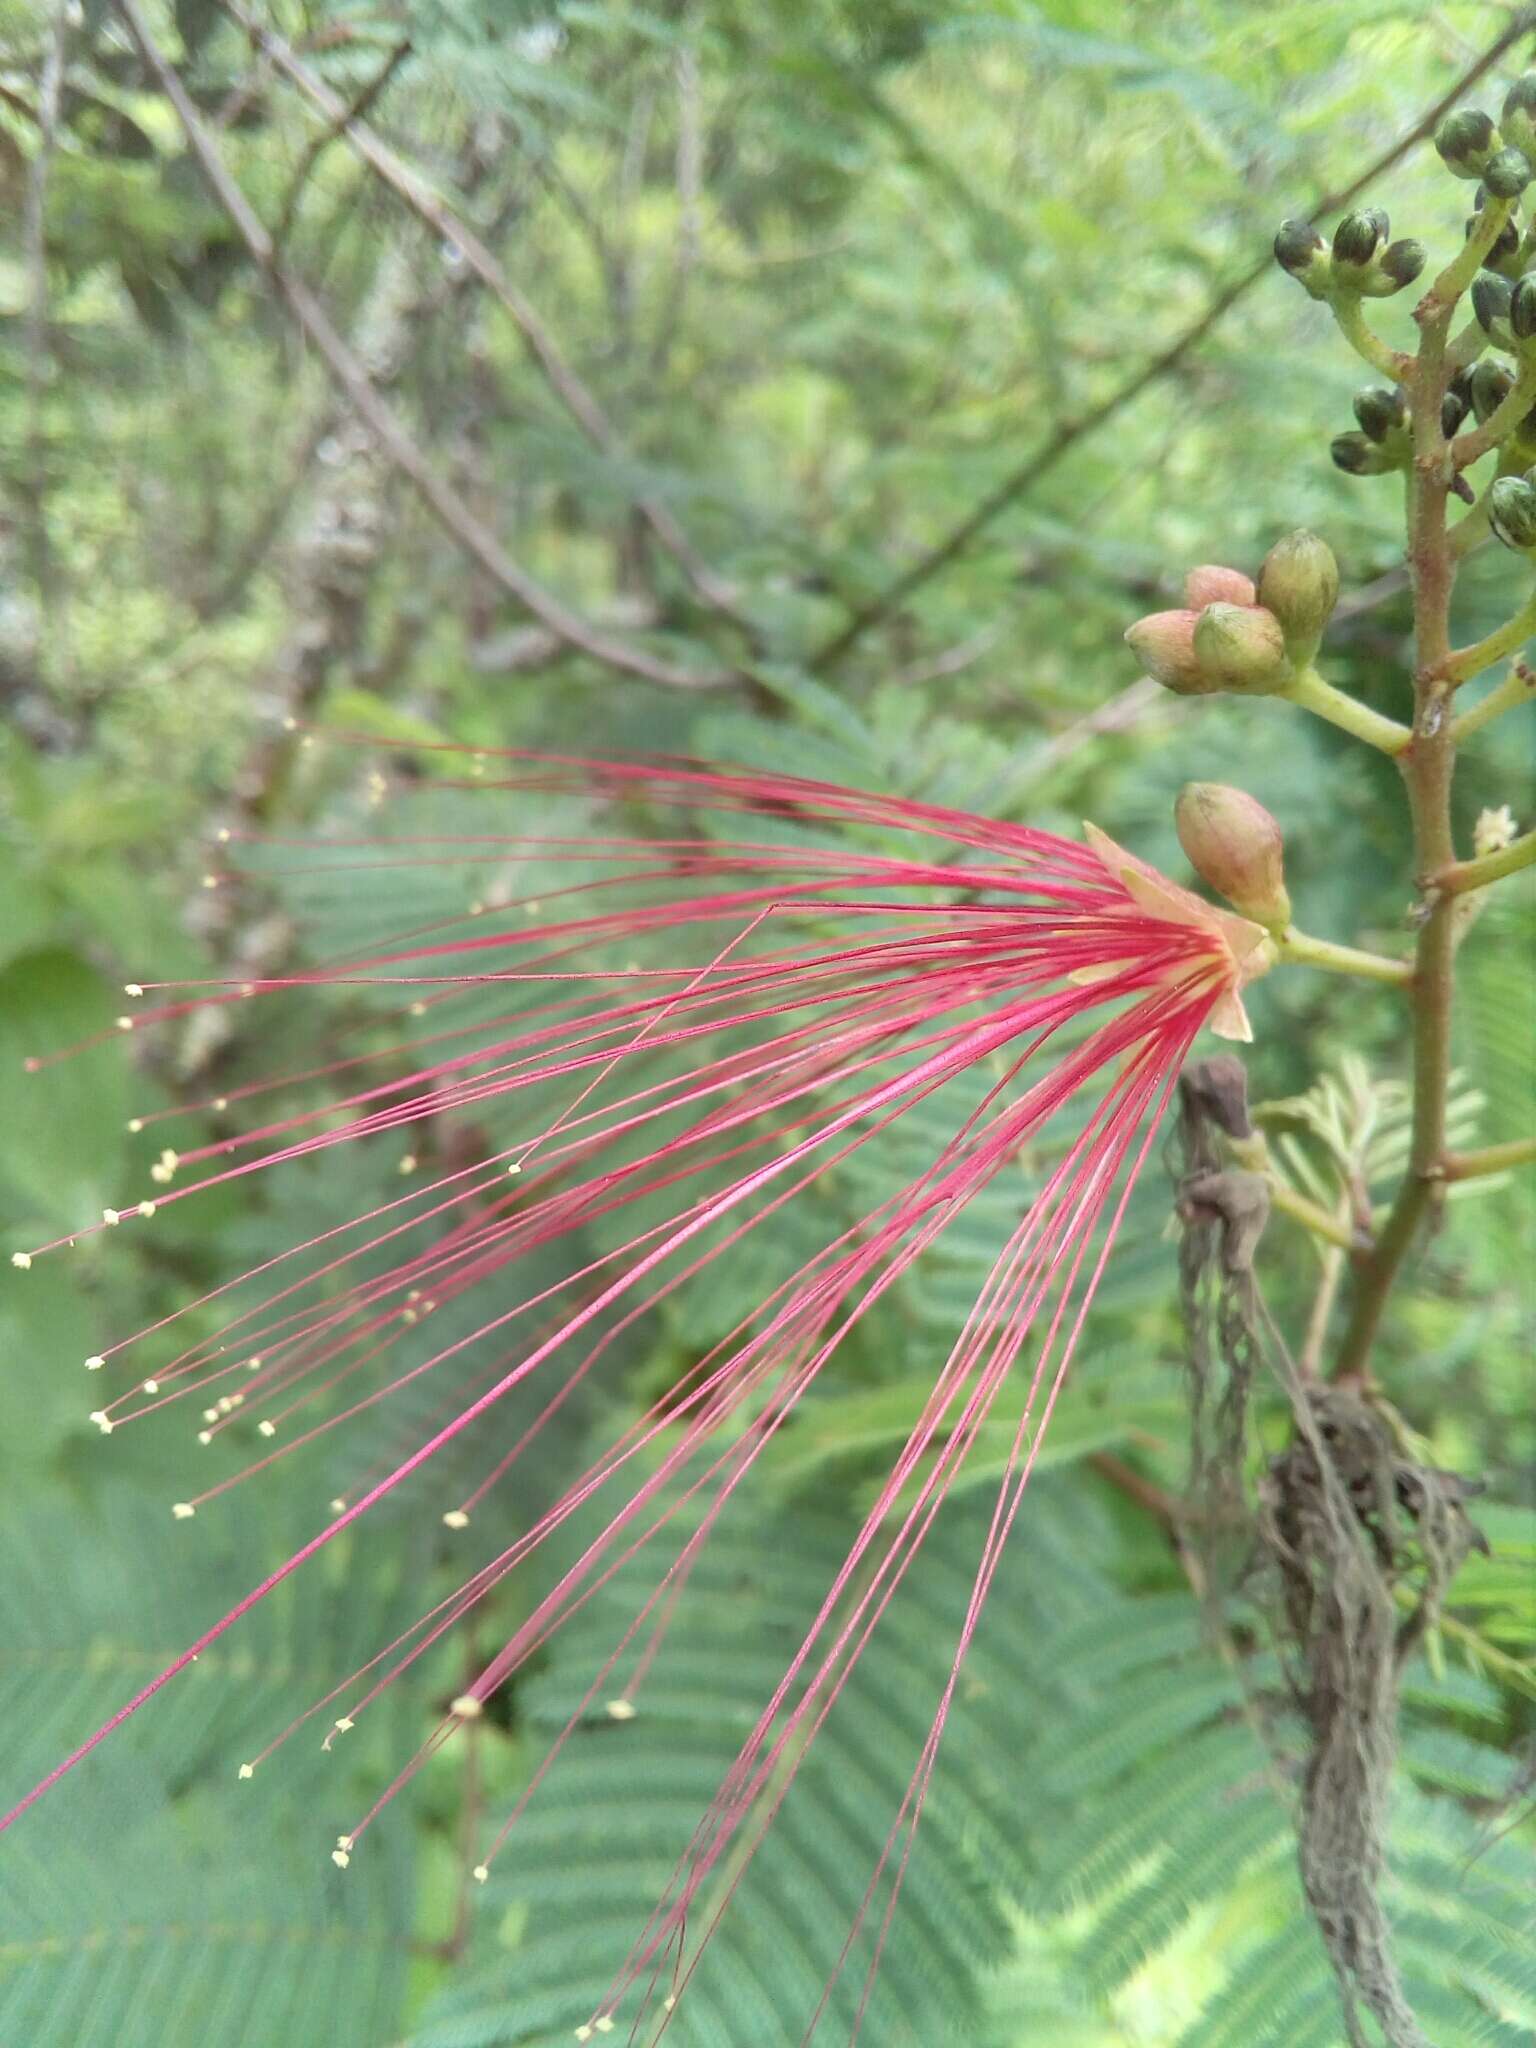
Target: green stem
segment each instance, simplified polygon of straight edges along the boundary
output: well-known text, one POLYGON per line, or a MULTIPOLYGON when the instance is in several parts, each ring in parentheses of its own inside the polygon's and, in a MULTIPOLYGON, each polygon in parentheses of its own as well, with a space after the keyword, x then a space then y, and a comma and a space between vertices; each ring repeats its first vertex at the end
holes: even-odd
POLYGON ((1271 1204, 1274 1209, 1288 1215, 1311 1233, 1337 1249, 1351 1253, 1362 1251, 1362 1241, 1346 1219, 1340 1218, 1296 1191, 1288 1183, 1272 1177, 1270 1181, 1271 1204))
POLYGON ((1536 831, 1530 831, 1494 852, 1465 861, 1450 863, 1433 875, 1431 885, 1434 891, 1448 897, 1459 895, 1485 887, 1536 863, 1536 831))
POLYGON ((1441 664, 1440 674, 1454 686, 1479 674, 1488 667, 1521 649, 1536 631, 1536 593, 1533 593, 1507 623, 1481 641, 1449 654, 1441 664))
POLYGON ((1513 1168, 1536 1162, 1536 1134, 1448 1156, 1445 1162, 1445 1177, 1447 1181, 1460 1182, 1501 1173, 1513 1168))
POLYGON ((1523 661, 1516 661, 1502 682, 1475 705, 1453 721, 1451 731, 1453 743, 1459 745, 1508 710, 1536 699, 1536 672, 1523 661))
POLYGON ((1312 667, 1299 673, 1285 688, 1274 694, 1311 712, 1368 744, 1394 757, 1400 755, 1409 747, 1413 736, 1410 728, 1371 709, 1329 683, 1312 667))
MULTIPOLYGON (((1421 345, 1417 363, 1411 367, 1421 369, 1425 362, 1424 340, 1428 340, 1432 326, 1435 332, 1434 368, 1437 376, 1446 364, 1449 323, 1456 302, 1475 280, 1485 259, 1516 212, 1517 200, 1492 198, 1487 201, 1462 249, 1438 276, 1414 314, 1421 327, 1421 345)), ((1458 346, 1464 341, 1465 335, 1456 337, 1458 346)))
POLYGON ((1279 960, 1286 962, 1406 986, 1413 981, 1413 969, 1410 963, 1313 937, 1291 927, 1276 939, 1279 960))
POLYGON ((1392 348, 1371 330, 1365 320, 1359 293, 1340 289, 1330 297, 1329 304, 1341 333, 1358 354, 1372 367, 1395 383, 1402 383, 1411 369, 1412 358, 1392 348))

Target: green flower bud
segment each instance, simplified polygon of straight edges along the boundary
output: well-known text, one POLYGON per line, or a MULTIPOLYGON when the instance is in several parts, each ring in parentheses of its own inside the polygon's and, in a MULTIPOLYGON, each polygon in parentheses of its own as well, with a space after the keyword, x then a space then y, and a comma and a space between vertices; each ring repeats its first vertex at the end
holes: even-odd
POLYGON ((1220 689, 1220 679, 1207 673, 1196 655, 1193 642, 1194 629, 1199 615, 1193 608, 1152 614, 1137 620, 1123 635, 1150 675, 1160 684, 1178 694, 1206 694, 1220 689))
POLYGON ((1512 288, 1506 280, 1490 273, 1483 273, 1474 281, 1471 291, 1471 301, 1475 318, 1486 333, 1501 345, 1508 346, 1512 338, 1508 320, 1512 288))
POLYGON ((1507 147, 1498 151, 1486 164, 1482 173, 1482 182, 1491 197, 1505 200, 1517 198, 1531 181, 1532 170, 1523 152, 1517 148, 1507 147))
POLYGON ((1518 553, 1528 553, 1536 549, 1536 490, 1526 478, 1508 476, 1497 479, 1489 490, 1489 522, 1494 535, 1502 544, 1518 553))
MULTIPOLYGON (((1522 238, 1520 230, 1513 219, 1507 222, 1483 259, 1482 268, 1514 279, 1520 275, 1522 238)), ((1465 222, 1465 233, 1469 239, 1480 224, 1480 209, 1465 222)))
POLYGON ((1469 380, 1472 408, 1479 424, 1483 423, 1504 400, 1513 386, 1513 375, 1502 362, 1486 358, 1476 363, 1469 380))
POLYGON ((1447 115, 1435 133, 1435 147, 1448 168, 1457 176, 1469 179, 1481 178, 1488 163, 1500 147, 1501 137, 1491 118, 1480 110, 1467 109, 1447 115))
POLYGON ((1351 475, 1373 475, 1390 473, 1402 466, 1401 458, 1377 446, 1363 432, 1348 432, 1335 437, 1330 444, 1330 455, 1336 467, 1351 475))
POLYGON ((1325 540, 1303 529, 1282 538, 1266 555, 1258 577, 1259 602, 1279 621, 1292 664, 1311 659, 1338 598, 1340 579, 1336 558, 1325 540))
POLYGON ((1408 403, 1400 387, 1371 387, 1357 393, 1353 401, 1353 409, 1360 427, 1373 442, 1382 443, 1395 431, 1407 428, 1409 417, 1408 403))
POLYGON ((1243 915, 1273 930, 1283 931, 1291 923, 1291 906, 1283 875, 1283 838, 1276 820, 1257 800, 1237 788, 1213 783, 1187 784, 1175 802, 1175 824, 1180 843, 1199 877, 1243 915))
POLYGON ((1331 270, 1323 237, 1309 222, 1288 220, 1283 222, 1274 240, 1273 250, 1277 264, 1300 282, 1313 298, 1325 298, 1331 279, 1331 270))
POLYGON ((1505 141, 1523 151, 1530 160, 1536 163, 1536 71, 1528 71, 1509 88, 1501 113, 1500 128, 1505 141))
POLYGON ((1509 325, 1516 340, 1527 341, 1536 336, 1536 276, 1526 275, 1512 286, 1508 315, 1509 325))
POLYGON ((1382 209, 1372 208, 1347 213, 1336 228, 1332 242, 1332 251, 1335 265, 1353 269, 1363 269, 1370 264, 1386 243, 1389 235, 1389 218, 1382 209))
POLYGON ((1350 280, 1364 295, 1374 297, 1390 297, 1414 281, 1424 268, 1427 256, 1424 245, 1414 240, 1404 239, 1388 244, 1366 270, 1350 280))
POLYGON ((1265 609, 1214 602, 1200 614, 1193 633, 1193 649, 1201 668, 1218 679, 1220 687, 1242 694, 1267 694, 1283 686, 1289 676, 1284 635, 1278 620, 1265 609))
POLYGON ((1452 378, 1442 401, 1441 422, 1442 433, 1449 439, 1459 431, 1472 407, 1469 374, 1463 369, 1452 378))

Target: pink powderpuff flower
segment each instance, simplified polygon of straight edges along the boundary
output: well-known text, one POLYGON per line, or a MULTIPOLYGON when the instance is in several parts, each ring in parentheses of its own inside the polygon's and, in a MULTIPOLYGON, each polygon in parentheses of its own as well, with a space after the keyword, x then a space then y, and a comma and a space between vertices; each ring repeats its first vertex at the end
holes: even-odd
MULTIPOLYGON (((255 1118, 238 1136, 160 1156, 154 1194, 104 1217, 131 1225, 219 1183, 374 1135, 405 1143, 443 1120, 510 1112, 526 1134, 382 1201, 86 1362, 129 1383, 95 1412, 106 1433, 185 1400, 200 1410, 202 1442, 255 1421, 259 1451, 246 1468, 175 1504, 180 1519, 433 1372, 449 1387, 441 1417, 402 1456, 334 1500, 325 1525, 144 1687, 0 1821, 7 1826, 287 1577, 482 1422, 517 1388, 548 1388, 545 1404, 441 1517, 458 1530, 618 1342, 672 1295, 940 1089, 965 1096, 945 1145, 741 1316, 524 1531, 239 1769, 247 1778, 300 1728, 329 1713, 326 1747, 573 1518, 595 1512, 595 1532, 332 1853, 343 1868, 392 1797, 599 1589, 666 1530, 688 1531, 578 1708, 474 1868, 481 1880, 571 1731, 598 1699, 625 1717, 712 1527, 844 1340, 976 1198, 1051 1128, 1052 1163, 1004 1243, 815 1616, 583 2036, 609 2032, 626 1996, 671 2012, 699 1958, 682 1931, 728 1854, 730 1890, 921 1545, 976 1436, 1001 1402, 1013 1437, 948 1680, 859 1917, 888 1878, 869 1977, 886 1935, 965 1654, 1130 1194, 1185 1056, 1201 1028, 1248 1038, 1241 990, 1274 956, 1261 927, 1204 903, 1089 827, 1087 844, 961 812, 781 774, 719 770, 682 761, 610 762, 511 753, 479 755, 454 787, 581 804, 586 831, 568 838, 329 840, 305 858, 461 862, 498 854, 570 873, 560 886, 297 973, 237 984, 133 986, 135 1033, 213 1005, 283 1000, 320 985, 381 989, 431 1029, 300 1076, 336 1091, 318 1105, 255 1118), (636 838, 594 826, 637 802, 680 821, 662 836, 636 838), (433 1316, 469 1297, 473 1331, 436 1344, 433 1316), (203 1336, 174 1352, 169 1328, 194 1310, 203 1336), (498 990, 518 1006, 486 1017, 498 990)), ((270 1087, 257 1082, 232 1096, 249 1110, 270 1087)))

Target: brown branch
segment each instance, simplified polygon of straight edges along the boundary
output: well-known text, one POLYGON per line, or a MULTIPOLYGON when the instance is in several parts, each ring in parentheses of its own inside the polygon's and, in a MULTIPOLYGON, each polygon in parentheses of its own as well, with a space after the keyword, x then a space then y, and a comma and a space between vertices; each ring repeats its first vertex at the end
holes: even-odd
MULTIPOLYGON (((344 101, 303 64, 293 49, 234 0, 218 0, 222 8, 249 36, 254 47, 333 125, 339 123, 356 154, 436 235, 453 248, 504 307, 544 377, 590 442, 613 461, 630 459, 621 435, 592 392, 560 354, 539 313, 505 273, 487 246, 421 179, 363 123, 350 117, 344 101)), ((652 496, 639 495, 635 506, 661 546, 676 561, 701 599, 749 634, 756 630, 739 607, 734 590, 703 561, 668 509, 652 496)))
MULTIPOLYGON (((1229 283, 1169 345, 1097 405, 1056 427, 938 543, 859 610, 811 656, 809 666, 817 670, 837 666, 868 632, 965 551, 973 541, 1083 439, 1099 429, 1172 370, 1213 330, 1233 305, 1272 270, 1268 253, 1229 283)), ((1463 93, 1533 26, 1533 12, 1523 9, 1415 124, 1347 186, 1316 199, 1307 217, 1316 219, 1342 209, 1430 133, 1463 93)))
POLYGON ((141 56, 173 108, 208 187, 349 402, 395 464, 411 482, 442 526, 507 595, 549 628, 565 646, 605 666, 670 688, 718 688, 738 679, 728 671, 703 671, 681 666, 596 631, 528 574, 478 521, 444 478, 432 467, 392 408, 384 401, 312 292, 279 258, 269 234, 224 163, 171 64, 156 45, 137 0, 116 0, 117 10, 141 56))
POLYGON ((413 47, 408 37, 393 49, 383 67, 368 81, 350 104, 343 103, 340 112, 321 130, 308 143, 292 176, 272 237, 275 247, 280 250, 286 242, 291 231, 303 193, 318 162, 328 149, 343 136, 350 125, 363 119, 376 103, 413 47))
POLYGON ((25 416, 27 535, 29 566, 50 651, 57 655, 57 672, 65 676, 71 666, 65 583, 58 573, 49 517, 50 456, 46 410, 53 369, 49 330, 49 286, 47 252, 47 198, 52 161, 57 142, 70 10, 60 0, 44 47, 38 85, 37 142, 28 165, 24 201, 23 242, 27 278, 25 416))

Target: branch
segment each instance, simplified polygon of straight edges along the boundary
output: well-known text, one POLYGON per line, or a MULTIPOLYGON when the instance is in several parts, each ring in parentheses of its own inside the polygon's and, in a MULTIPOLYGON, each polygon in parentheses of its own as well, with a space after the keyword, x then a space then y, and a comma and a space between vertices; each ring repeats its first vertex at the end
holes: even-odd
POLYGON ((1452 738, 1458 745, 1508 710, 1536 699, 1536 672, 1524 660, 1516 660, 1503 680, 1467 711, 1452 722, 1452 738))
POLYGON ((361 120, 377 101, 413 47, 408 37, 396 46, 379 72, 366 83, 350 105, 343 105, 341 111, 326 127, 311 138, 292 176, 273 236, 274 245, 281 250, 291 231, 300 201, 309 179, 322 156, 345 132, 350 125, 361 120))
POLYGON ((51 627, 62 670, 69 669, 66 594, 58 575, 49 522, 49 453, 46 408, 53 367, 50 350, 46 215, 49 178, 57 140, 70 9, 60 1, 44 49, 38 87, 37 142, 28 164, 24 200, 23 238, 27 285, 25 328, 26 444, 29 565, 45 630, 51 627))
POLYGON ((479 522, 421 452, 395 413, 377 393, 359 362, 312 293, 279 258, 268 233, 226 167, 172 66, 153 40, 137 0, 116 0, 117 10, 141 56, 176 113, 205 182, 346 397, 397 467, 408 477, 442 526, 502 589, 572 649, 605 666, 669 687, 692 689, 722 687, 737 679, 727 671, 706 672, 679 666, 595 631, 530 576, 479 522))
POLYGON ((1444 1168, 1444 1178, 1450 1182, 1461 1182, 1505 1172, 1509 1169, 1536 1162, 1536 1136, 1529 1136, 1447 1156, 1444 1168))
MULTIPOLYGON (((246 32, 255 47, 331 125, 339 124, 357 155, 440 239, 450 245, 503 306, 547 381, 590 442, 609 458, 621 462, 630 459, 621 435, 592 392, 560 354, 536 309, 509 279, 485 244, 432 190, 363 123, 351 117, 345 102, 311 71, 279 36, 259 22, 236 0, 218 0, 225 13, 246 32)), ((636 507, 662 547, 677 562, 700 597, 750 635, 756 630, 737 604, 735 591, 702 560, 668 509, 651 496, 636 497, 636 507)))
MULTIPOLYGON (((967 549, 969 544, 1084 438, 1099 429, 1172 369, 1211 332, 1231 307, 1272 269, 1272 260, 1267 255, 1217 293, 1203 313, 1147 364, 1087 412, 1063 422, 1043 440, 933 548, 861 608, 809 660, 814 670, 837 666, 874 625, 880 622, 967 549)), ((1457 101, 1531 26, 1530 14, 1523 10, 1409 130, 1348 186, 1318 198, 1308 217, 1313 219, 1341 210, 1430 133, 1457 101)))
POLYGON ((1451 863, 1433 876, 1431 886, 1435 891, 1447 896, 1459 895, 1485 887, 1536 863, 1536 831, 1526 833, 1500 849, 1473 859, 1451 863))

